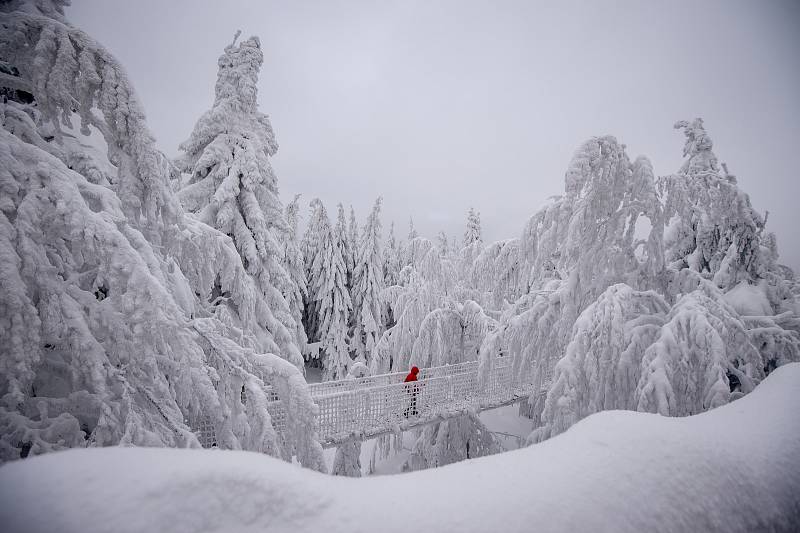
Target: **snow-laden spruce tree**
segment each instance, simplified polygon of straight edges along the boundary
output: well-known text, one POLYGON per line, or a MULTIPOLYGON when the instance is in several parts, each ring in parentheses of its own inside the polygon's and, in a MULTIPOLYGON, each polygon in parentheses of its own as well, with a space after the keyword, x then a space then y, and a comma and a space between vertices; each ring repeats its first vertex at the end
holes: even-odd
POLYGON ((384 287, 382 254, 381 249, 381 231, 380 212, 382 199, 378 197, 367 219, 359 242, 354 274, 352 293, 354 324, 351 342, 351 346, 359 360, 363 361, 368 365, 373 350, 383 331, 383 316, 384 301, 382 295, 384 287))
POLYGON ((203 301, 218 277, 245 317, 259 316, 259 302, 249 297, 254 288, 229 237, 185 215, 169 186, 170 166, 154 144, 139 104, 120 64, 100 45, 62 20, 58 2, 15 3, 0 6, 0 59, 12 67, 14 81, 3 77, 0 84, 22 88, 30 97, 24 100, 4 99, 0 106, 0 320, 0 456, 3 461, 70 447, 125 445, 199 447, 194 431, 202 421, 220 447, 261 451, 288 459, 295 455, 302 464, 321 470, 323 463, 315 432, 315 408, 299 370, 274 354, 255 353, 249 346, 254 339, 209 314, 203 301), (286 415, 286 432, 277 435, 268 406, 267 385, 281 398, 286 415), (91 146, 105 146, 107 157, 91 146))
POLYGON ((713 284, 703 281, 698 289, 680 298, 670 311, 657 337, 645 352, 641 364, 641 376, 636 390, 637 410, 672 416, 687 416, 729 403, 734 393, 749 393, 764 376, 765 363, 748 336, 745 325, 735 311, 725 303, 720 292, 713 284))
MULTIPOLYGON (((319 273, 312 268, 316 257, 321 248, 321 238, 324 226, 329 223, 322 202, 315 198, 310 204, 310 214, 307 226, 300 244, 300 248, 303 258, 307 288, 307 292, 304 304, 303 322, 308 341, 313 343, 318 341, 318 320, 319 314, 316 301, 312 292, 312 288, 318 281, 319 273)), ((308 354, 309 358, 314 354, 308 354)))
POLYGON ((284 237, 283 244, 285 252, 283 264, 292 282, 287 288, 284 294, 295 324, 295 336, 298 347, 303 354, 307 343, 307 337, 302 320, 305 301, 307 297, 307 284, 304 260, 298 237, 299 201, 300 196, 298 193, 286 207, 286 216, 288 231, 284 237))
MULTIPOLYGON (((413 365, 423 368, 476 360, 490 322, 494 322, 477 303, 471 301, 459 302, 454 291, 455 267, 442 258, 439 250, 427 239, 417 238, 407 243, 406 250, 410 263, 400 273, 399 284, 385 289, 383 293, 397 322, 383 333, 372 353, 371 374, 406 371, 413 365)), ((465 415, 429 427, 418 434, 413 456, 404 468, 417 469, 446 464, 458 459, 494 453, 499 450, 490 433, 475 416, 465 415)), ((371 468, 378 456, 386 458, 401 444, 388 438, 380 438, 371 462, 371 468)))
POLYGON ((336 452, 331 470, 332 475, 351 477, 362 477, 360 457, 362 440, 353 438, 344 442, 337 447, 336 452))
POLYGON ((467 223, 464 237, 463 246, 468 247, 476 243, 483 243, 480 217, 480 213, 476 212, 471 206, 467 216, 467 223))
POLYGON ((345 255, 347 271, 347 284, 348 290, 351 290, 355 281, 354 279, 358 253, 359 240, 358 236, 359 232, 358 224, 355 213, 354 208, 350 206, 349 224, 347 228, 346 239, 346 253, 345 255))
POLYGON ((480 215, 471 207, 468 212, 466 227, 464 235, 463 245, 459 252, 459 277, 462 283, 466 288, 475 289, 478 281, 474 279, 473 272, 474 262, 481 253, 483 249, 483 245, 480 215))
POLYGON ((406 244, 405 251, 410 263, 402 269, 399 275, 399 284, 385 289, 382 296, 389 306, 395 321, 394 325, 383 333, 371 354, 370 373, 377 374, 389 372, 406 371, 410 368, 410 361, 414 344, 419 334, 421 324, 429 313, 446 305, 449 300, 448 289, 451 286, 453 275, 446 275, 447 271, 436 248, 428 239, 417 238, 406 244))
POLYGON ((413 217, 409 217, 409 229, 407 237, 407 241, 409 242, 419 237, 419 235, 414 225, 413 217))
POLYGON ((450 243, 447 235, 444 231, 440 231, 437 235, 436 242, 437 247, 439 250, 442 257, 450 257, 450 243))
MULTIPOLYGON (((280 355, 299 367, 303 363, 297 344, 296 324, 285 296, 298 293, 299 288, 284 267, 286 243, 289 230, 278 194, 277 181, 269 160, 276 153, 278 146, 268 117, 257 110, 257 81, 263 58, 259 38, 251 37, 236 45, 236 38, 218 60, 218 73, 213 107, 201 116, 188 140, 180 146, 184 154, 179 162, 183 171, 190 173, 190 177, 179 193, 181 203, 201 221, 231 237, 247 272, 255 280, 257 289, 266 301, 271 313, 259 318, 259 323, 278 346, 280 355)), ((237 310, 228 304, 228 314, 236 316, 237 310)), ((234 326, 243 327, 235 321, 234 326)))
POLYGON ((641 363, 645 350, 652 344, 665 320, 669 307, 662 297, 653 291, 637 291, 624 284, 617 284, 610 287, 580 315, 574 326, 572 337, 564 356, 556 365, 554 381, 549 390, 542 417, 547 422, 531 439, 535 441, 542 440, 563 431, 589 414, 606 409, 635 409, 635 394, 640 374, 641 363))
POLYGON ((346 378, 351 359, 347 340, 348 330, 348 318, 352 310, 352 304, 346 285, 345 247, 346 229, 343 223, 337 224, 336 229, 331 227, 325 208, 318 198, 312 201, 312 208, 316 214, 314 218, 316 235, 312 238, 317 247, 310 269, 309 286, 309 297, 313 303, 313 322, 316 326, 313 340, 320 343, 319 354, 323 367, 325 381, 346 378))
POLYGON ((400 252, 394 230, 394 222, 391 222, 386 244, 383 249, 383 264, 384 286, 389 287, 397 284, 400 270, 400 252))
POLYGON ((521 381, 548 388, 546 399, 537 396, 526 408, 540 426, 530 437, 532 443, 557 434, 588 414, 605 409, 634 409, 678 416, 696 413, 728 402, 753 388, 771 367, 800 357, 800 324, 792 315, 792 299, 785 267, 777 266, 774 236, 762 233, 763 223, 727 172, 721 173, 701 120, 691 124, 679 123, 687 132, 686 162, 679 173, 655 182, 649 162, 640 157, 631 165, 622 146, 610 137, 589 140, 575 155, 566 176, 566 195, 530 219, 522 238, 520 283, 528 293, 505 311, 498 333, 489 337, 481 354, 509 353, 514 356, 514 373, 521 381), (777 316, 742 317, 754 307, 760 315, 785 311, 777 316))
MULTIPOLYGON (((639 291, 663 282, 662 216, 650 162, 642 157, 631 163, 622 146, 615 138, 608 136, 590 139, 576 151, 566 173, 565 194, 531 217, 517 246, 517 251, 506 256, 506 266, 517 271, 518 289, 508 292, 524 295, 505 311, 497 349, 516 356, 514 370, 518 380, 546 384, 572 337, 573 326, 581 312, 611 285, 624 281, 639 291)), ((537 421, 544 404, 536 395, 522 410, 537 421)))
POLYGON ((495 454, 503 451, 494 434, 483 424, 475 413, 468 412, 465 414, 439 423, 424 426, 413 446, 410 454, 403 466, 403 471, 412 471, 438 467, 469 459, 495 454))
POLYGON ((476 290, 483 295, 482 300, 485 305, 493 309, 501 309, 505 302, 514 302, 520 295, 520 279, 521 269, 520 242, 518 238, 496 241, 485 247, 475 259, 473 263, 470 278, 476 290))

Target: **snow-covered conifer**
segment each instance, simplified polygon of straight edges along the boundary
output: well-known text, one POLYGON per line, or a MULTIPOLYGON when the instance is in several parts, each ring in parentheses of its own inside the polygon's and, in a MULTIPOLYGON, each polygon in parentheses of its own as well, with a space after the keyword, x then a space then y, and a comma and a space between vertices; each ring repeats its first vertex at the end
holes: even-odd
POLYGON ((476 243, 482 243, 482 232, 480 218, 480 213, 476 212, 471 206, 468 212, 466 229, 464 235, 464 247, 468 247, 476 243))
POLYGON ((474 263, 483 250, 483 244, 480 220, 480 215, 471 207, 468 213, 466 229, 464 235, 463 246, 459 252, 458 262, 459 260, 459 278, 465 289, 477 289, 476 282, 473 275, 474 263))
POLYGON ((197 295, 208 292, 217 277, 246 323, 265 313, 262 299, 248 297, 255 289, 230 239, 213 228, 185 216, 169 185, 170 169, 165 157, 156 150, 142 111, 121 66, 110 53, 84 33, 62 22, 60 9, 41 9, 61 2, 37 2, 38 9, 15 12, 12 4, 0 8, 0 56, 16 69, 21 84, 31 90, 32 104, 9 100, 0 104, 0 167, 5 175, 0 203, 0 322, 9 326, 0 328, 0 461, 71 447, 117 445, 198 447, 198 421, 211 428, 216 446, 267 452, 321 470, 323 457, 315 433, 314 407, 299 369, 275 355, 253 352, 254 336, 209 314, 197 295), (282 399, 288 424, 282 437, 277 436, 268 407, 267 385, 282 399), (106 144, 107 156, 85 147, 96 140, 106 144), (72 125, 79 120, 80 133, 72 125))
POLYGON ((361 467, 360 457, 361 451, 361 440, 353 438, 344 442, 337 447, 331 471, 332 475, 351 477, 362 477, 361 467))
POLYGON ((317 248, 311 267, 311 275, 309 279, 309 296, 313 303, 315 330, 315 337, 310 340, 320 342, 320 355, 324 371, 325 380, 341 379, 346 376, 350 362, 349 347, 347 341, 348 321, 352 308, 350 296, 346 286, 346 268, 344 259, 346 232, 343 224, 337 224, 336 231, 331 226, 324 206, 318 198, 311 202, 315 214, 315 240, 317 248))
POLYGON ((276 153, 278 146, 268 117, 257 110, 257 81, 263 57, 258 37, 251 37, 236 45, 235 39, 218 60, 219 69, 213 107, 199 119, 189 139, 180 146, 184 153, 179 165, 192 175, 179 193, 181 203, 201 221, 230 236, 240 255, 245 269, 256 281, 256 285, 268 304, 272 316, 263 316, 260 321, 280 349, 280 355, 295 364, 303 364, 296 341, 296 324, 284 294, 296 293, 297 287, 284 267, 285 247, 282 241, 289 230, 278 194, 277 181, 269 160, 276 153))
POLYGON ((387 287, 397 284, 400 267, 400 259, 398 246, 394 232, 394 221, 390 225, 387 242, 383 249, 383 265, 384 285, 387 287))
POLYGON ((295 323, 296 341, 301 353, 305 348, 307 338, 302 320, 304 305, 307 295, 307 282, 303 255, 301 251, 297 232, 299 213, 299 193, 294 198, 286 207, 286 215, 288 231, 285 235, 283 244, 285 249, 284 266, 292 282, 288 290, 284 295, 287 301, 295 323))
POLYGON ((409 242, 419 237, 417 230, 416 230, 414 225, 413 218, 409 216, 409 229, 407 239, 409 242))
POLYGON ((437 424, 425 426, 414 444, 410 455, 403 467, 405 471, 411 471, 442 466, 469 459, 490 455, 501 452, 502 448, 492 433, 480 420, 476 414, 470 412, 437 424))
POLYGON ((440 231, 437 236, 436 244, 442 257, 449 257, 450 253, 450 243, 447 235, 444 231, 440 231))
POLYGON ((318 341, 318 320, 319 314, 316 301, 313 294, 313 288, 319 282, 320 272, 313 270, 314 261, 319 252, 323 228, 328 219, 320 200, 316 199, 310 203, 310 213, 307 226, 300 244, 300 249, 304 260, 307 291, 303 314, 303 322, 308 341, 312 343, 318 341))
MULTIPOLYGON (((549 389, 545 402, 534 396, 524 410, 541 426, 529 437, 532 443, 558 433, 586 415, 604 409, 635 409, 677 416, 695 413, 727 402, 752 389, 771 367, 800 357, 800 337, 790 316, 792 296, 788 270, 777 265, 774 240, 762 231, 764 223, 726 170, 722 174, 701 121, 677 124, 686 132, 685 162, 678 174, 654 181, 651 163, 641 156, 630 164, 622 146, 609 136, 586 142, 576 153, 566 175, 566 194, 531 218, 521 238, 518 265, 522 297, 504 311, 498 333, 486 339, 482 358, 501 350, 515 356, 513 371, 518 381, 549 389), (776 309, 789 310, 782 317, 740 316, 737 309, 746 314, 772 314, 776 309)), ((488 265, 500 255, 492 244, 479 261, 488 265)))
POLYGON ((349 224, 347 229, 346 250, 346 258, 348 289, 352 289, 354 282, 355 265, 357 261, 359 241, 358 235, 359 231, 358 224, 355 213, 354 208, 350 205, 350 213, 349 224))
POLYGON ((359 245, 352 292, 353 300, 354 328, 352 338, 352 347, 357 357, 368 363, 372 352, 383 330, 383 321, 382 317, 383 303, 382 293, 384 286, 383 265, 381 247, 381 232, 380 211, 382 199, 378 197, 365 224, 359 245))

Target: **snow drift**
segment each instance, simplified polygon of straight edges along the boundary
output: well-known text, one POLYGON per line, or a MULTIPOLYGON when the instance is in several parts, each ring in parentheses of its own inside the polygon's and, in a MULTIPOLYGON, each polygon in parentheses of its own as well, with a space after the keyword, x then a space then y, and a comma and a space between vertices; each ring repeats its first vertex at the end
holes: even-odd
POLYGON ((644 413, 607 411, 589 416, 564 433, 545 442, 518 451, 406 475, 356 480, 326 476, 251 452, 116 448, 64 451, 0 466, 0 520, 7 532, 70 531, 353 531, 528 531, 534 528, 543 531, 794 531, 800 520, 800 404, 800 363, 778 368, 748 396, 706 413, 679 419, 644 413))

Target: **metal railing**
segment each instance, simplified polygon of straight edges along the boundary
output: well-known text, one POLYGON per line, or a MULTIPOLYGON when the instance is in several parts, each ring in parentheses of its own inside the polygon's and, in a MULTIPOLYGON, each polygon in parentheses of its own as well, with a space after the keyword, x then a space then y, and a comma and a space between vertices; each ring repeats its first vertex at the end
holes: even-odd
MULTIPOLYGON (((309 391, 315 403, 319 406, 318 419, 318 436, 323 446, 332 446, 354 437, 367 438, 389 432, 398 431, 457 416, 468 410, 479 411, 498 407, 520 401, 549 387, 549 378, 537 384, 535 379, 522 379, 513 375, 513 357, 498 356, 482 380, 479 375, 480 369, 477 361, 420 369, 417 382, 403 383, 406 372, 401 372, 336 381, 310 384, 309 391)), ((269 401, 267 406, 275 430, 281 436, 286 430, 286 412, 282 402, 271 386, 265 388, 269 401)), ((207 423, 200 421, 197 433, 203 445, 208 447, 217 437, 207 423)))

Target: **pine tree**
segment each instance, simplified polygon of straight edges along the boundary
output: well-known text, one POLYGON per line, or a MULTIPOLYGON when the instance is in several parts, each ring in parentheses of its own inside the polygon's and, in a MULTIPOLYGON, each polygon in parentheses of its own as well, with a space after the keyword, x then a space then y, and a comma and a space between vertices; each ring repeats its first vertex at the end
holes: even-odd
POLYGON ((384 286, 383 265, 380 245, 381 233, 380 211, 382 199, 378 198, 366 222, 359 245, 355 274, 353 293, 355 324, 352 339, 353 348, 358 358, 368 363, 373 349, 382 333, 383 327, 382 312, 383 306, 382 291, 384 286))
POLYGON ((674 223, 667 233, 666 251, 667 259, 677 268, 687 267, 698 272, 710 274, 721 289, 729 289, 742 280, 751 280, 763 274, 759 269, 763 263, 760 258, 761 236, 765 223, 764 219, 751 207, 749 197, 740 190, 727 172, 722 173, 716 156, 712 150, 713 142, 704 127, 702 119, 691 121, 680 121, 674 125, 676 129, 682 129, 686 138, 683 152, 686 159, 678 173, 659 180, 659 188, 665 198, 665 219, 674 217, 674 223))
POLYGON ((414 225, 413 218, 409 217, 409 228, 408 237, 407 239, 409 242, 419 237, 417 230, 416 230, 414 225))
POLYGON ((169 186, 171 165, 155 146, 134 91, 121 65, 105 48, 64 21, 58 2, 38 2, 36 9, 13 13, 13 4, 0 10, 0 56, 15 68, 32 101, 0 101, 0 160, 6 193, 0 197, 0 322, 9 326, 0 329, 0 462, 69 447, 128 445, 194 447, 201 445, 193 431, 201 419, 214 430, 216 446, 270 453, 320 470, 323 452, 314 433, 314 407, 299 369, 273 354, 253 351, 255 343, 278 348, 270 339, 254 340, 255 318, 269 315, 231 240, 213 228, 186 214, 169 186), (245 329, 231 328, 222 318, 206 312, 206 297, 216 285, 235 306, 245 329), (267 409, 266 384, 272 385, 286 408, 287 426, 282 439, 277 436, 267 409), (81 142, 83 136, 102 137, 109 151, 105 155, 81 142))
POLYGON ((787 302, 792 301, 788 271, 777 266, 774 238, 762 233, 764 222, 724 167, 722 173, 701 120, 675 124, 686 134, 685 161, 678 173, 655 181, 650 162, 642 156, 630 163, 623 146, 610 136, 587 141, 576 152, 566 174, 565 194, 530 219, 511 261, 502 260, 519 279, 522 296, 506 310, 498 332, 482 355, 497 355, 499 348, 517 358, 516 379, 549 388, 545 401, 533 400, 525 409, 539 427, 528 439, 533 443, 559 433, 583 417, 603 409, 633 409, 681 417, 722 405, 752 390, 765 374, 780 364, 800 359, 800 339, 787 302), (739 316, 730 302, 741 302, 741 290, 749 302, 760 300, 761 313, 769 315, 778 309, 790 311, 782 316, 739 316), (637 220, 647 221, 648 233, 637 236, 637 220))
POLYGON ((437 236, 437 246, 442 257, 448 257, 450 252, 449 240, 447 235, 444 231, 440 231, 437 236))
POLYGON ((304 261, 297 235, 299 212, 299 202, 300 194, 296 194, 292 201, 286 207, 286 218, 289 231, 285 234, 284 245, 285 250, 284 267, 292 280, 292 284, 284 295, 290 308, 296 327, 296 341, 301 352, 305 350, 307 339, 302 320, 305 300, 307 299, 307 285, 304 261))
POLYGON ((383 251, 383 264, 384 286, 389 287, 395 285, 398 281, 400 266, 399 251, 394 232, 394 221, 390 225, 388 239, 383 251))
POLYGON ((469 247, 475 244, 482 244, 482 235, 480 217, 480 213, 476 212, 471 206, 468 212, 467 225, 464 236, 464 247, 469 247))
POLYGON ((261 324, 279 347, 281 356, 299 366, 303 363, 296 341, 296 324, 284 295, 298 292, 298 288, 284 268, 285 249, 282 242, 289 230, 278 194, 277 181, 269 160, 279 149, 269 119, 257 110, 257 80, 263 57, 258 38, 252 37, 237 45, 235 41, 227 47, 218 62, 219 68, 213 107, 199 119, 189 139, 180 146, 184 153, 179 165, 192 175, 179 193, 182 204, 200 220, 231 237, 248 274, 253 277, 260 292, 268 303, 271 314, 261 317, 261 324))
POLYGON ((314 303, 314 321, 316 325, 315 338, 320 344, 320 355, 326 380, 342 379, 346 376, 350 364, 349 347, 347 343, 348 329, 348 318, 352 309, 351 301, 346 285, 346 271, 344 255, 346 234, 342 225, 337 225, 336 232, 331 226, 325 209, 320 200, 315 198, 311 205, 317 214, 314 239, 317 244, 317 251, 313 258, 309 283, 310 297, 314 303))
POLYGON ((309 220, 300 245, 304 263, 307 292, 304 304, 303 322, 308 341, 314 343, 319 340, 318 329, 318 320, 319 314, 318 305, 313 293, 313 288, 318 282, 318 273, 313 270, 313 265, 320 248, 322 229, 327 218, 321 202, 316 198, 310 204, 310 211, 309 220))
POLYGON ((350 205, 350 212, 349 225, 347 231, 347 237, 346 242, 347 248, 346 252, 348 289, 352 289, 354 282, 355 265, 357 260, 359 239, 358 238, 359 229, 355 213, 353 207, 350 205))
POLYGON ((459 278, 463 287, 469 289, 477 289, 477 281, 473 275, 474 264, 476 260, 480 255, 483 249, 483 245, 480 219, 480 215, 471 207, 468 213, 466 229, 464 235, 464 245, 459 254, 459 278))

